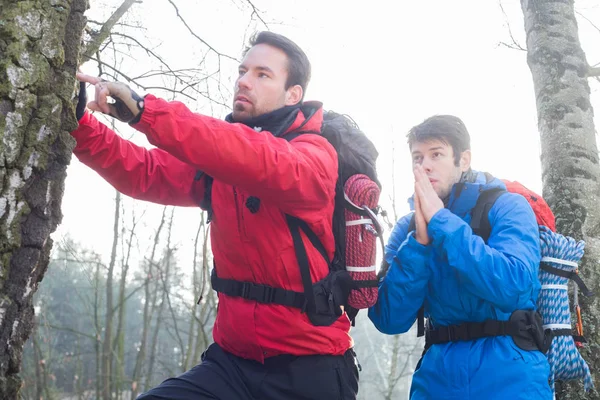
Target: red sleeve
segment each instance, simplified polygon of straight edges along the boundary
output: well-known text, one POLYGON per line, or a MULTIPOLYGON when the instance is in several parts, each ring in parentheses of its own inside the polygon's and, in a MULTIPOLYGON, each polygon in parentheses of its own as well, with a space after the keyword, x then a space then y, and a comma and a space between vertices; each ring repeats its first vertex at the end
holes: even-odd
POLYGON ((78 128, 70 134, 76 139, 77 144, 73 152, 79 160, 97 172, 120 192, 134 198, 167 205, 188 206, 199 206, 194 199, 199 197, 192 196, 193 185, 196 191, 193 195, 202 196, 197 192, 203 183, 198 181, 194 186, 195 168, 179 160, 162 149, 147 149, 136 145, 122 138, 87 112, 80 121, 78 128))
POLYGON ((258 132, 242 124, 230 123, 206 116, 192 113, 186 106, 178 102, 167 102, 148 94, 145 98, 145 108, 140 122, 134 127, 147 135, 149 142, 173 155, 183 162, 194 166, 212 176, 217 180, 243 188, 253 195, 276 202, 282 210, 289 212, 320 209, 330 203, 335 190, 335 182, 337 178, 337 155, 334 148, 320 135, 301 135, 291 143, 266 132, 258 132))

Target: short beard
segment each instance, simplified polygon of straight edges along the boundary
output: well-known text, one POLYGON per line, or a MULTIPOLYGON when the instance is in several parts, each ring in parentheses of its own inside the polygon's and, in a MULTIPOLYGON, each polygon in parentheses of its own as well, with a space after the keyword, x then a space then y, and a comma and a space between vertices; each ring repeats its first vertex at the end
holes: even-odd
POLYGON ((248 114, 240 116, 239 113, 244 113, 245 110, 244 110, 243 106, 238 105, 234 107, 232 114, 233 118, 236 122, 244 122, 251 119, 253 116, 248 114))

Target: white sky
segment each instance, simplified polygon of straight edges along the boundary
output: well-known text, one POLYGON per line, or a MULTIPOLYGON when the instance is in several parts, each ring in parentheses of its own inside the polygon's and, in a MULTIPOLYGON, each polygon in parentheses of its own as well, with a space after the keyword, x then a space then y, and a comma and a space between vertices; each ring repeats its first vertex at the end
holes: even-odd
MULTIPOLYGON (((287 35, 305 50, 312 62, 313 76, 306 99, 323 101, 325 108, 349 114, 372 139, 380 151, 379 173, 385 185, 383 196, 390 196, 390 166, 392 141, 396 142, 396 185, 400 215, 408 210, 405 200, 412 192, 411 168, 404 135, 414 125, 434 114, 454 114, 463 119, 471 133, 474 169, 488 171, 501 178, 519 181, 541 193, 538 132, 532 80, 524 52, 499 46, 499 42, 510 42, 507 21, 497 1, 465 0, 424 0, 409 2, 374 0, 328 0, 278 1, 254 0, 254 4, 264 12, 264 19, 279 22, 270 27, 273 31, 287 35)), ((64 221, 54 236, 58 239, 68 233, 78 241, 107 256, 110 252, 114 206, 114 190, 97 175, 74 158, 69 168, 63 205, 64 221)), ((239 56, 248 22, 248 14, 243 0, 176 0, 180 10, 194 31, 221 52, 239 56)), ((127 21, 142 21, 154 43, 162 43, 154 50, 171 64, 183 67, 196 65, 200 46, 179 23, 172 7, 165 0, 146 0, 135 6, 127 21)), ((176 240, 182 245, 182 263, 191 260, 193 239, 199 218, 198 208, 177 210, 176 240)), ((580 17, 580 37, 590 64, 600 63, 600 32, 580 17)), ((503 0, 503 5, 515 38, 524 47, 523 18, 518 0, 503 0)), ((136 211, 147 210, 147 225, 140 233, 141 238, 150 237, 160 217, 161 207, 137 202, 136 211)), ((92 1, 88 17, 98 20, 111 11, 119 0, 92 1)), ((579 11, 600 26, 600 7, 594 0, 577 1, 579 11)), ((130 59, 123 62, 123 71, 145 70, 145 64, 130 59)), ((593 105, 600 109, 597 82, 591 80, 593 105)), ((223 63, 222 70, 236 74, 235 63, 223 63)), ((138 133, 133 136, 134 141, 147 145, 144 136, 138 133)), ((84 71, 94 74, 97 70, 93 64, 86 64, 84 71)), ((224 117, 225 113, 217 113, 215 117, 224 117)))

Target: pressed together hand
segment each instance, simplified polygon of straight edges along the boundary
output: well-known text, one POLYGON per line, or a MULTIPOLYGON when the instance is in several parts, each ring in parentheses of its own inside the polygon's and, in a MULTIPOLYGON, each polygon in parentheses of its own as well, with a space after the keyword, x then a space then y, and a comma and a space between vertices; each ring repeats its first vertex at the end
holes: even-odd
POLYGON ((421 165, 416 165, 413 170, 415 179, 414 197, 415 211, 415 222, 416 228, 415 239, 421 244, 426 245, 430 243, 430 239, 427 230, 427 225, 435 213, 444 207, 443 203, 435 191, 427 175, 421 165))
MULTIPOLYGON (((83 83, 89 83, 95 86, 95 100, 88 103, 87 107, 94 111, 98 111, 113 117, 127 123, 134 123, 138 121, 144 107, 144 100, 135 92, 125 84, 117 82, 109 82, 97 77, 90 76, 82 73, 77 73, 77 79, 83 83), (108 103, 108 97, 114 98, 114 103, 108 103)), ((80 90, 80 102, 81 104, 82 95, 80 90)), ((78 106, 78 119, 79 117, 79 104, 78 106)))

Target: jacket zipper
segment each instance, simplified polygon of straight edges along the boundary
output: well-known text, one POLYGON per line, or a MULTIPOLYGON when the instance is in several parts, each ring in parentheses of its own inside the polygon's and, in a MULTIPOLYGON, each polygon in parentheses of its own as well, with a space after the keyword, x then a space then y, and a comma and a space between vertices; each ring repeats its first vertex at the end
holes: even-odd
POLYGON ((236 188, 234 185, 233 189, 234 199, 236 208, 236 212, 238 228, 238 233, 241 239, 243 239, 244 238, 242 226, 242 212, 241 212, 239 203, 238 198, 238 193, 236 188))

